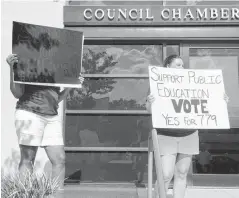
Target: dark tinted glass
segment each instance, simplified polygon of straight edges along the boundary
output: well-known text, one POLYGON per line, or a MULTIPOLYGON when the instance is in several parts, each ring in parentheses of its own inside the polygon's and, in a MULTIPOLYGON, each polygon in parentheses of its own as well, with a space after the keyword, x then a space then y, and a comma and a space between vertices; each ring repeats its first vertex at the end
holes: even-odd
POLYGON ((147 147, 148 143, 148 136, 151 126, 151 116, 143 116, 111 115, 78 115, 67 115, 66 118, 65 143, 66 147, 147 147))
MULTIPOLYGON (((73 182, 73 183, 78 182, 135 182, 136 184, 140 184, 145 183, 147 186, 147 169, 148 153, 129 153, 99 152, 85 152, 83 153, 66 153, 66 183, 73 182)), ((155 170, 154 172, 154 178, 156 178, 155 170)))
POLYGON ((172 55, 176 55, 174 54, 179 55, 180 55, 180 50, 179 45, 167 45, 166 48, 166 57, 172 55))
POLYGON ((149 88, 149 84, 148 79, 128 79, 106 78, 95 78, 93 79, 86 79, 83 85, 83 89, 73 89, 70 93, 67 98, 67 109, 80 110, 88 110, 86 109, 93 110, 144 110, 146 109, 145 105, 147 94, 149 88))
POLYGON ((194 173, 205 174, 239 174, 239 129, 232 129, 228 130, 203 130, 199 132, 200 140, 200 154, 194 158, 194 173))
POLYGON ((229 49, 231 48, 222 48, 218 49, 216 48, 212 49, 208 48, 193 48, 188 52, 190 52, 189 63, 191 69, 221 69, 222 71, 226 94, 228 95, 230 99, 228 104, 228 108, 230 119, 230 123, 231 127, 235 128, 239 127, 239 99, 238 101, 239 95, 239 58, 239 48, 229 49))
POLYGON ((160 65, 162 62, 162 45, 84 45, 83 57, 83 61, 82 66, 83 64, 82 72, 86 74, 148 74, 148 65, 160 65))

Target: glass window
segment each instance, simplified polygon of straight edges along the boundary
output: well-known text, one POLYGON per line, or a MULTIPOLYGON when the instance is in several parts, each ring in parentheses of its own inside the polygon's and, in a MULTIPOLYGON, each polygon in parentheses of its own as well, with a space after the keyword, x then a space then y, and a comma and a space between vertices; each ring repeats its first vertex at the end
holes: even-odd
MULTIPOLYGON (((149 65, 162 65, 163 53, 162 45, 142 45, 141 41, 138 42, 134 41, 131 45, 125 42, 124 45, 118 42, 112 41, 108 41, 101 45, 102 41, 96 41, 94 46, 92 41, 87 41, 84 46, 82 70, 86 78, 82 89, 72 89, 66 100, 66 106, 65 129, 65 147, 84 147, 84 150, 92 146, 97 151, 97 147, 135 147, 135 149, 142 147, 147 148, 148 144, 148 136, 152 125, 151 120, 151 116, 147 114, 145 104, 149 86, 147 74, 149 65), (104 110, 104 114, 99 114, 99 110, 104 110), (117 110, 122 113, 116 114, 117 110), (71 110, 78 110, 80 111, 69 111, 71 110), (80 110, 83 110, 82 114, 80 110)), ((66 158, 66 182, 77 182, 81 181, 86 182, 131 182, 135 181, 139 184, 147 182, 147 152, 87 152, 83 152, 67 151, 66 158)))
MULTIPOLYGON (((200 135, 200 154, 194 158, 193 165, 193 172, 199 174, 239 174, 239 128, 238 130, 239 122, 239 80, 238 76, 239 76, 238 70, 239 66, 239 48, 229 49, 231 48, 212 48, 214 49, 206 48, 191 48, 189 62, 190 68, 195 69, 222 69, 225 87, 226 92, 230 99, 228 106, 228 111, 229 111, 231 130, 200 130, 199 137, 200 135)), ((197 177, 194 181, 194 185, 201 185, 202 180, 197 177)), ((212 184, 213 181, 216 182, 214 178, 209 178, 207 181, 212 184)), ((223 185, 218 179, 217 185, 223 185)), ((230 179, 234 182, 234 177, 230 179)))
POLYGON ((179 51, 180 53, 180 50, 179 45, 166 45, 166 57, 168 57, 168 56, 176 54, 176 55, 180 55, 179 51))
POLYGON ((228 130, 204 130, 200 131, 200 154, 195 157, 194 162, 194 173, 203 174, 239 174, 239 129, 232 129, 228 130))
POLYGON ((93 78, 91 79, 86 79, 83 85, 83 89, 73 89, 70 93, 67 98, 67 109, 76 110, 80 109, 103 110, 146 110, 145 103, 149 86, 148 79, 143 79, 137 78, 133 79, 111 78, 93 78))
POLYGON ((148 65, 160 65, 162 62, 162 46, 160 45, 101 45, 84 45, 82 67, 82 73, 89 74, 148 74, 148 65))
MULTIPOLYGON (((142 183, 147 183, 147 159, 148 161, 147 153, 127 152, 85 152, 81 153, 66 153, 66 183, 73 182, 135 182, 139 184, 142 183)), ((154 179, 156 174, 154 173, 154 179)))
POLYGON ((190 55, 189 62, 190 68, 195 69, 221 69, 223 73, 224 82, 226 94, 228 95, 230 99, 228 105, 229 116, 231 117, 230 121, 231 127, 239 127, 239 70, 238 72, 239 64, 239 48, 233 49, 214 49, 202 48, 198 49, 193 47, 190 51, 190 55))
POLYGON ((148 147, 148 135, 151 128, 151 116, 147 116, 117 115, 67 115, 66 120, 66 124, 65 145, 68 147, 148 147))
POLYGON ((194 165, 194 173, 207 174, 239 174, 239 129, 232 129, 228 130, 204 130, 200 131, 200 154, 195 158, 194 165))

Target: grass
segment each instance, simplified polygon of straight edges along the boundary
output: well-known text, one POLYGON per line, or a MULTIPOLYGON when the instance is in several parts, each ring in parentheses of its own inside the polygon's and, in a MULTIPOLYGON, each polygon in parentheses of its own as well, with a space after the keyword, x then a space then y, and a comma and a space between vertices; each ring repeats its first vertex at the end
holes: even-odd
POLYGON ((4 198, 44 198, 53 197, 59 186, 59 182, 55 179, 54 180, 44 174, 42 175, 30 174, 26 174, 21 178, 19 173, 14 173, 16 174, 12 174, 2 175, 1 182, 1 197, 4 198))

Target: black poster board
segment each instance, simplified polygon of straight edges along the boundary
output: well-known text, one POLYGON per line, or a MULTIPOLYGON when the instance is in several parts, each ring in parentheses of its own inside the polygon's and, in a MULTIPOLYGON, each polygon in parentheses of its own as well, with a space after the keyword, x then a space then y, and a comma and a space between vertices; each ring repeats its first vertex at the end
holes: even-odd
POLYGON ((17 54, 19 58, 18 64, 14 65, 14 82, 19 83, 35 85, 80 88, 81 86, 80 82, 78 79, 81 71, 83 50, 84 36, 82 32, 50 27, 17 22, 13 22, 13 35, 12 50, 13 54, 17 54))

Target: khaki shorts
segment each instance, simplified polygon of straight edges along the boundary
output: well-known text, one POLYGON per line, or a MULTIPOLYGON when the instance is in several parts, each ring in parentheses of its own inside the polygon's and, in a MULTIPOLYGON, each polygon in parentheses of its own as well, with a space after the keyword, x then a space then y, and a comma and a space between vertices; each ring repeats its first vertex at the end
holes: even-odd
POLYGON ((17 109, 15 113, 15 125, 19 144, 23 145, 32 146, 47 146, 60 145, 64 145, 63 136, 62 123, 59 117, 60 116, 42 116, 28 111, 22 110, 17 109))
POLYGON ((184 137, 174 137, 162 135, 158 135, 159 147, 161 155, 167 155, 180 153, 182 154, 195 155, 199 154, 199 140, 198 131, 197 131, 192 134, 184 137))

